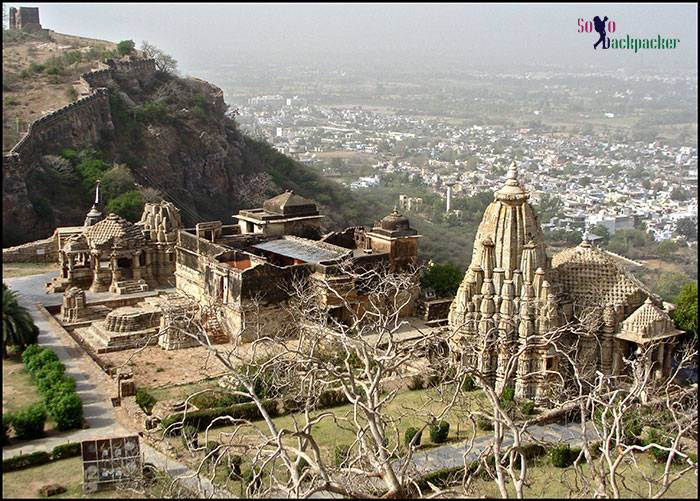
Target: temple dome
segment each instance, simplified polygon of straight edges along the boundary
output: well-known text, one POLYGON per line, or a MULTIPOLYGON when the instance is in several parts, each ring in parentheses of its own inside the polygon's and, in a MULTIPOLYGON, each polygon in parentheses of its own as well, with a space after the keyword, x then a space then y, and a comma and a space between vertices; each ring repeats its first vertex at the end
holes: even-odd
POLYGON ((263 204, 263 209, 268 212, 272 213, 281 214, 288 216, 299 216, 314 215, 318 214, 317 206, 314 202, 294 193, 293 191, 289 190, 284 193, 267 200, 263 204))
POLYGON ((410 224, 409 219, 398 212, 395 207, 394 210, 388 215, 383 218, 380 222, 380 228, 391 231, 406 230, 410 228, 410 224))
POLYGON ((674 336, 681 332, 674 325, 668 314, 660 308, 654 304, 651 298, 647 298, 643 305, 638 308, 625 320, 622 322, 621 331, 617 337, 639 343, 656 339, 660 337, 674 336))
POLYGON ((85 236, 90 243, 91 247, 111 247, 115 246, 121 248, 139 247, 145 244, 145 239, 143 233, 139 227, 116 214, 110 213, 105 219, 87 228, 84 233, 85 236))

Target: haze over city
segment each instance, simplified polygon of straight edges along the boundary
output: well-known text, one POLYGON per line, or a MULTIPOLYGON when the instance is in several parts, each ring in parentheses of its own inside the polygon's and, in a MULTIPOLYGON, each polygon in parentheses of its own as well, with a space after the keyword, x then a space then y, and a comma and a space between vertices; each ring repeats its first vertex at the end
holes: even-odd
POLYGON ((370 66, 380 73, 383 67, 457 69, 534 69, 560 65, 575 70, 625 68, 629 70, 672 68, 697 70, 697 4, 405 4, 205 4, 147 4, 52 4, 27 4, 41 7, 42 19, 56 31, 112 40, 130 39, 150 41, 175 57, 185 73, 238 62, 270 64, 297 63, 331 66, 349 65, 370 66), (591 20, 595 15, 616 21, 615 35, 646 37, 666 36, 680 39, 680 43, 675 50, 648 50, 638 53, 627 50, 593 51, 596 33, 578 33, 577 19, 591 20))

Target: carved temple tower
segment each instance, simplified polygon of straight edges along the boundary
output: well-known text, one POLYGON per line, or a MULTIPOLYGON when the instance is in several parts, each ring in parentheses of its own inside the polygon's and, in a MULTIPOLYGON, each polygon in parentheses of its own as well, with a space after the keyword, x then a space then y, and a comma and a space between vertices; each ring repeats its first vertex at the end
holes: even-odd
POLYGON ((671 361, 667 354, 680 332, 672 327, 667 312, 660 308, 661 301, 625 270, 616 264, 612 256, 584 241, 577 247, 563 251, 555 256, 554 261, 547 255, 544 237, 526 191, 519 182, 517 170, 514 163, 508 171, 505 185, 496 192, 494 201, 487 207, 476 234, 471 262, 450 308, 449 323, 455 334, 456 348, 471 366, 482 374, 485 382, 499 390, 506 386, 513 388, 517 398, 541 399, 571 369, 561 361, 554 343, 545 341, 545 334, 558 333, 557 344, 561 342, 576 346, 576 363, 580 372, 601 370, 608 375, 623 372, 622 358, 631 353, 637 353, 645 343, 661 343, 654 357, 659 375, 668 372, 671 361), (657 308, 652 313, 632 315, 646 300, 645 309, 657 308), (642 317, 645 328, 622 320, 642 317), (584 329, 571 330, 570 325, 581 325, 584 329), (515 363, 507 364, 518 353, 515 363))

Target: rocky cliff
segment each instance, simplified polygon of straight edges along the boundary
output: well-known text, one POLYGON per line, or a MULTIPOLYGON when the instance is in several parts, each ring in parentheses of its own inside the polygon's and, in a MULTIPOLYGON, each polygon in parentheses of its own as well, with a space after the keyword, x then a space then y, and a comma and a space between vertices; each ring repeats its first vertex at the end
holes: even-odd
POLYGON ((292 189, 304 196, 316 200, 328 217, 328 228, 354 224, 371 224, 378 208, 359 200, 342 186, 322 178, 310 169, 277 152, 265 143, 251 139, 239 131, 235 120, 226 115, 227 107, 220 89, 204 81, 192 78, 180 78, 156 71, 152 61, 144 60, 107 61, 109 67, 83 75, 82 83, 86 90, 84 97, 34 122, 26 135, 3 159, 3 247, 50 236, 56 226, 80 225, 90 207, 90 192, 81 181, 80 173, 58 169, 49 159, 67 149, 95 148, 105 162, 126 163, 139 185, 156 189, 181 209, 185 225, 216 218, 230 224, 232 215, 242 208, 258 205, 264 199, 285 189, 292 189))

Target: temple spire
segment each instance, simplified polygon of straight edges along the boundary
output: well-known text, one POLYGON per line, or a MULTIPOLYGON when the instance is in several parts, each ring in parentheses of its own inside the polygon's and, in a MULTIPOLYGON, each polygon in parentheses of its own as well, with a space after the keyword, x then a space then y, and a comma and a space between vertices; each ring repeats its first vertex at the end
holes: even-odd
POLYGON ((95 200, 93 205, 91 209, 88 213, 84 222, 84 226, 91 226, 96 223, 103 219, 103 215, 99 209, 101 203, 100 198, 100 180, 97 180, 96 183, 95 196, 95 200))

